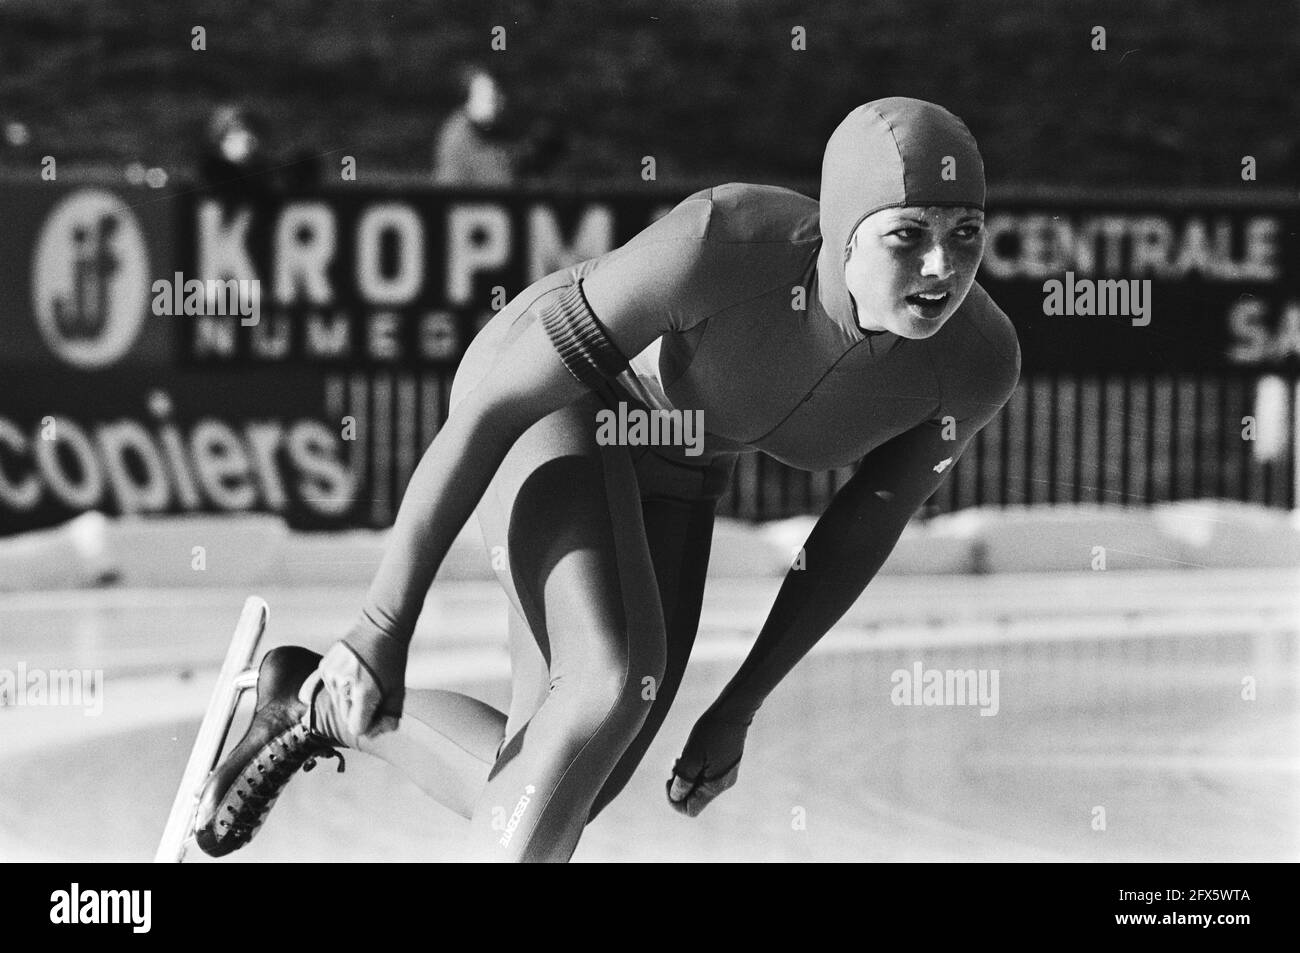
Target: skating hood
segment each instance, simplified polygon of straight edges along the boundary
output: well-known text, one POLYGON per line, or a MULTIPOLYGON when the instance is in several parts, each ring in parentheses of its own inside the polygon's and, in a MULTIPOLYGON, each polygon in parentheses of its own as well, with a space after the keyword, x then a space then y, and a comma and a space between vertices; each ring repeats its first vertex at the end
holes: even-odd
POLYGON ((820 193, 820 229, 823 241, 817 264, 819 299, 828 315, 855 337, 862 337, 854 305, 845 283, 844 268, 853 231, 865 217, 880 209, 905 206, 985 206, 984 167, 973 136, 961 120, 941 106, 915 99, 890 96, 856 107, 834 130, 824 152, 820 193))

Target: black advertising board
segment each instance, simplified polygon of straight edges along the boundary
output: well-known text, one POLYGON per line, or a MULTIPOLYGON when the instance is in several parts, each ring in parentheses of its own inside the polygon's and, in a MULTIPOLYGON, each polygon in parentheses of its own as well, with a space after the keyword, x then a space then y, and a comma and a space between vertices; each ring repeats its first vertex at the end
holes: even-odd
POLYGON ((987 246, 979 280, 1016 324, 1026 371, 1100 372, 1143 371, 1269 370, 1300 367, 1300 209, 1291 204, 1258 205, 1167 195, 1122 202, 1093 197, 1038 200, 1004 198, 992 204, 986 218, 987 246))
MULTIPOLYGON (((264 283, 260 322, 246 327, 232 316, 206 316, 176 324, 178 358, 197 365, 290 363, 353 368, 409 368, 454 365, 478 326, 528 284, 554 270, 618 247, 673 204, 660 195, 573 196, 332 190, 318 195, 289 197, 256 207, 191 194, 181 212, 179 256, 183 273, 204 277, 258 274, 264 283)), ((1126 200, 1071 196, 1058 199, 994 198, 987 213, 987 251, 979 279, 1019 329, 1026 371, 1180 371, 1300 367, 1300 209, 1169 195, 1126 200)))
MULTIPOLYGON (((0 440, 0 535, 52 524, 91 508, 110 513, 272 511, 306 526, 380 525, 439 422, 449 378, 477 328, 532 280, 625 243, 681 198, 663 193, 459 192, 412 185, 400 188, 346 187, 239 202, 183 187, 167 193, 105 184, 0 183, 0 440), (185 282, 216 277, 258 279, 259 313, 255 324, 234 313, 178 314, 185 282), (349 445, 344 417, 355 412, 364 432, 349 445)), ((1284 197, 1256 199, 1244 191, 1236 197, 1168 193, 1124 197, 1054 191, 991 196, 987 217, 987 250, 979 279, 1018 327, 1026 374, 1294 372, 1300 363, 1300 205, 1284 197)))

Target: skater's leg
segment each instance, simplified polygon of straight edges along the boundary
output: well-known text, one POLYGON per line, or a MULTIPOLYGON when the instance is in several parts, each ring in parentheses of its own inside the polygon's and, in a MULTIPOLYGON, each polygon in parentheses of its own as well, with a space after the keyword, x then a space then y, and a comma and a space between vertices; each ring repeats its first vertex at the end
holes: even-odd
POLYGON ((696 636, 711 538, 713 511, 711 504, 681 505, 650 503, 645 507, 645 521, 665 616, 666 638, 666 664, 664 676, 656 688, 645 723, 610 775, 595 801, 590 814, 591 820, 621 791, 633 774, 667 715, 680 685, 696 636))
MULTIPOLYGON (((395 731, 359 739, 357 749, 381 758, 398 768, 432 798, 467 819, 471 817, 475 801, 481 796, 507 730, 507 716, 484 702, 454 691, 407 688, 403 714, 395 731)), ((517 726, 526 723, 545 698, 550 682, 545 662, 524 621, 513 606, 509 607, 509 625, 512 675, 512 696, 509 720, 517 726)))
MULTIPOLYGON (((434 799, 467 819, 486 784, 503 737, 516 735, 538 709, 550 689, 546 662, 526 623, 511 606, 509 626, 513 685, 509 718, 481 701, 450 691, 408 689, 403 716, 396 731, 359 739, 358 750, 378 756, 400 769, 434 799)), ((692 502, 649 500, 643 506, 644 519, 667 629, 667 657, 663 680, 655 687, 645 723, 610 775, 591 808, 592 819, 624 788, 646 753, 676 696, 696 636, 712 533, 715 504, 710 500, 692 502)))
POLYGON ((486 783, 504 732, 505 716, 494 708, 469 696, 449 691, 407 689, 402 715, 395 730, 358 739, 357 749, 385 760, 403 772, 430 797, 463 817, 470 818, 473 805, 486 783))
POLYGON ((697 633, 708 566, 717 501, 727 489, 735 458, 721 458, 706 466, 689 468, 667 461, 650 451, 636 462, 643 500, 643 518, 665 620, 666 638, 666 669, 644 724, 605 783, 592 808, 592 819, 621 792, 635 771, 665 719, 679 689, 697 633))
POLYGON ((516 644, 511 657, 547 661, 550 679, 543 699, 534 713, 535 695, 515 700, 504 746, 474 813, 470 835, 471 857, 490 860, 566 860, 572 853, 598 791, 642 725, 664 668, 663 618, 643 526, 637 480, 626 448, 598 446, 594 439, 597 402, 593 397, 553 414, 523 436, 503 465, 480 516, 488 546, 505 545, 509 573, 502 582, 526 621, 537 650, 535 657, 516 644))

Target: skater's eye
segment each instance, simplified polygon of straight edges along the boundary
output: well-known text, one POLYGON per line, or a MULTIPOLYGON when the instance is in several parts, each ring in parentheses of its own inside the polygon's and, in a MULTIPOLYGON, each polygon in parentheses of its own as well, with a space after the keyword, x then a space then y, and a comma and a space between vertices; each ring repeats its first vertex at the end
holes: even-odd
POLYGON ((968 241, 975 239, 980 233, 983 227, 981 223, 971 223, 960 226, 954 230, 954 234, 961 240, 968 241))
POLYGON ((897 239, 900 244, 912 244, 920 239, 922 231, 920 228, 904 226, 896 229, 888 233, 888 237, 897 239))

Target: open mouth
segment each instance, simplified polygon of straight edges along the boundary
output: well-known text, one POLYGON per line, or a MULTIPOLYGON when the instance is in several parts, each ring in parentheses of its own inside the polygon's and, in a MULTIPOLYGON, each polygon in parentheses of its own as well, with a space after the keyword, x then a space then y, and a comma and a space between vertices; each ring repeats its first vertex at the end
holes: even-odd
POLYGON ((922 292, 906 296, 905 301, 915 310, 919 311, 922 316, 929 318, 937 317, 942 313, 950 298, 949 292, 922 292))

